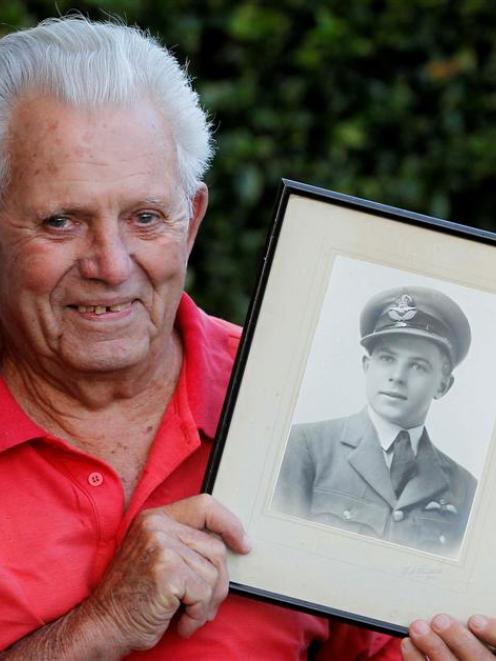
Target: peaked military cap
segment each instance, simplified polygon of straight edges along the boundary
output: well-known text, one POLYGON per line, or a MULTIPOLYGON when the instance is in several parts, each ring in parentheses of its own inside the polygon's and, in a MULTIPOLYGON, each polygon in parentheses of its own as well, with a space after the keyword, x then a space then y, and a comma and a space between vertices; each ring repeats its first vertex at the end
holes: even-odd
POLYGON ((429 339, 445 349, 454 367, 464 359, 469 349, 471 338, 470 325, 463 311, 450 297, 436 290, 424 287, 405 286, 381 292, 368 301, 362 312, 360 319, 361 345, 370 350, 378 338, 393 334, 412 335, 429 339))

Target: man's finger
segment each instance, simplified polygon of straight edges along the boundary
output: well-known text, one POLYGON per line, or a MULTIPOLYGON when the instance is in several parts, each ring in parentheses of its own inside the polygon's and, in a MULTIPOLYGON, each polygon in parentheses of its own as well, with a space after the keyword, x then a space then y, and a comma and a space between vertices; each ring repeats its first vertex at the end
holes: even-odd
POLYGON ((488 651, 487 647, 480 642, 477 637, 473 635, 465 625, 446 614, 441 614, 434 617, 431 622, 431 627, 436 634, 442 639, 457 659, 461 661, 488 661, 493 658, 492 654, 488 651))
POLYGON ((164 507, 164 511, 178 522, 200 530, 206 529, 221 536, 225 543, 233 550, 239 553, 246 553, 250 551, 251 545, 242 525, 238 518, 231 512, 208 494, 203 494, 172 503, 164 507))
MULTIPOLYGON (((172 520, 174 536, 170 536, 170 530, 157 532, 157 539, 166 548, 172 546, 181 558, 183 563, 194 573, 198 575, 205 583, 211 586, 211 592, 207 607, 207 619, 212 620, 220 604, 227 597, 229 586, 229 581, 226 564, 226 546, 219 538, 204 531, 200 531, 172 520)), ((161 511, 155 515, 156 519, 161 516, 170 528, 171 518, 161 511)))
POLYGON ((211 621, 217 609, 211 607, 212 591, 212 586, 202 581, 199 576, 195 576, 193 580, 189 583, 182 599, 182 603, 184 610, 177 622, 177 631, 180 636, 185 637, 190 637, 193 633, 207 622, 211 621))
POLYGON ((491 618, 481 615, 475 615, 470 618, 468 622, 468 626, 475 636, 484 643, 493 647, 496 647, 496 618, 491 618))
MULTIPOLYGON (((223 541, 217 537, 176 522, 178 529, 176 534, 183 544, 193 551, 207 560, 212 569, 215 573, 215 582, 212 581, 213 589, 209 619, 211 619, 221 603, 227 596, 229 587, 229 580, 226 561, 226 547, 223 541)), ((203 576, 208 579, 207 575, 203 576)))
POLYGON ((425 661, 426 658, 424 654, 420 652, 413 644, 409 638, 404 638, 401 643, 401 649, 403 661, 425 661))
MULTIPOLYGON (((204 582, 212 586, 212 591, 219 579, 220 570, 210 556, 212 545, 208 535, 192 529, 188 529, 180 524, 177 525, 187 533, 187 541, 185 542, 177 532, 177 539, 163 532, 158 532, 156 536, 157 540, 162 544, 163 548, 174 551, 181 559, 185 566, 200 577, 204 582), (195 535, 198 539, 194 540, 195 535)), ((218 544, 222 544, 222 542, 215 540, 218 544)))
POLYGON ((424 655, 428 657, 430 661, 456 661, 456 657, 451 652, 444 642, 433 630, 428 623, 422 620, 416 620, 409 627, 410 638, 416 649, 424 655))
POLYGON ((226 598, 228 593, 229 583, 226 561, 226 548, 224 543, 215 536, 199 532, 191 528, 185 527, 184 538, 181 534, 182 541, 188 545, 192 550, 206 558, 211 566, 215 571, 215 580, 211 602, 211 614, 218 609, 219 604, 226 598), (197 533, 193 536, 191 533, 197 533))

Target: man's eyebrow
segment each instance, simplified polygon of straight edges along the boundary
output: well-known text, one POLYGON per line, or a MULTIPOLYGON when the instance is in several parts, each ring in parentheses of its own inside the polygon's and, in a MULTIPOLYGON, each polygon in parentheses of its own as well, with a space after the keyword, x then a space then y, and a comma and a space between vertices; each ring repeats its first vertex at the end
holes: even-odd
POLYGON ((50 208, 33 208, 31 214, 42 219, 60 215, 74 215, 89 214, 87 208, 70 203, 68 204, 58 204, 50 208))
POLYGON ((137 203, 139 204, 165 206, 166 206, 170 203, 168 199, 169 198, 159 197, 147 197, 137 203))
MULTIPOLYGON (((374 350, 376 352, 380 351, 385 352, 394 356, 398 355, 398 352, 391 348, 385 345, 377 345, 374 350)), ((410 357, 410 360, 425 363, 431 366, 433 365, 430 359, 425 357, 421 355, 414 355, 410 357)))
MULTIPOLYGON (((146 206, 157 207, 168 213, 172 213, 182 207, 183 200, 178 199, 178 197, 170 196, 149 196, 137 201, 132 206, 138 207, 139 206, 146 206)), ((185 197, 184 202, 187 206, 187 198, 185 197)))
MULTIPOLYGON (((91 202, 81 205, 68 200, 68 202, 56 203, 51 208, 35 207, 30 209, 31 215, 39 218, 45 218, 60 215, 71 215, 90 216, 93 212, 91 202)), ((167 197, 152 196, 154 197, 137 198, 126 205, 128 210, 142 206, 160 207, 162 209, 168 209, 171 200, 167 197)))

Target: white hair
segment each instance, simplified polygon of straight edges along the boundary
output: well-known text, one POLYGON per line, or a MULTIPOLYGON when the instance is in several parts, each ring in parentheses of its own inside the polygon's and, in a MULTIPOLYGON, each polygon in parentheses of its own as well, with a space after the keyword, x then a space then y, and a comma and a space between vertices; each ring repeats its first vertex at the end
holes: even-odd
POLYGON ((170 52, 148 33, 116 22, 92 22, 80 15, 72 15, 64 18, 45 20, 36 27, 10 34, 0 39, 0 196, 4 193, 8 182, 9 168, 6 140, 11 112, 19 98, 32 92, 45 94, 69 105, 86 107, 93 110, 109 105, 128 106, 137 102, 144 96, 150 98, 169 124, 176 144, 179 174, 188 200, 192 199, 213 155, 210 125, 187 75, 170 52))

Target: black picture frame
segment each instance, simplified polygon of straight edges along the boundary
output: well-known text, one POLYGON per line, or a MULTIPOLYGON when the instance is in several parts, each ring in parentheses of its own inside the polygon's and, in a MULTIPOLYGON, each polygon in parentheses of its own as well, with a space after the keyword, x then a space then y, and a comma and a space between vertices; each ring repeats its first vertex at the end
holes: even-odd
MULTIPOLYGON (((495 415, 485 401, 480 401, 471 374, 479 373, 486 389, 496 367, 496 349, 489 340, 496 311, 496 234, 284 179, 281 184, 255 290, 252 298, 203 487, 239 516, 253 541, 253 550, 247 557, 229 557, 232 591, 311 612, 324 614, 396 635, 405 635, 410 621, 418 617, 428 618, 441 610, 463 619, 475 612, 490 612, 492 560, 496 552, 496 534, 490 520, 496 504, 496 489, 490 478, 496 468, 494 441, 495 415), (309 520, 273 509, 273 500, 291 429, 311 365, 324 359, 314 345, 319 332, 332 325, 329 344, 335 346, 335 354, 343 353, 340 337, 349 340, 348 307, 358 318, 358 301, 382 290, 376 283, 385 289, 401 285, 428 286, 461 300, 473 325, 474 363, 466 369, 460 404, 479 418, 481 442, 469 452, 478 481, 462 542, 454 555, 423 549, 309 520), (324 315, 325 304, 332 312, 324 315), (337 326, 341 312, 344 322, 337 326), (347 281, 355 285, 348 291, 347 281)), ((459 428, 446 411, 437 426, 449 438, 449 425, 459 428)), ((431 507, 446 507, 433 497, 431 507)), ((329 390, 336 393, 342 388, 330 384, 329 390)), ((357 328, 356 347, 361 350, 357 328)), ((457 451, 463 454, 463 438, 457 451)))

